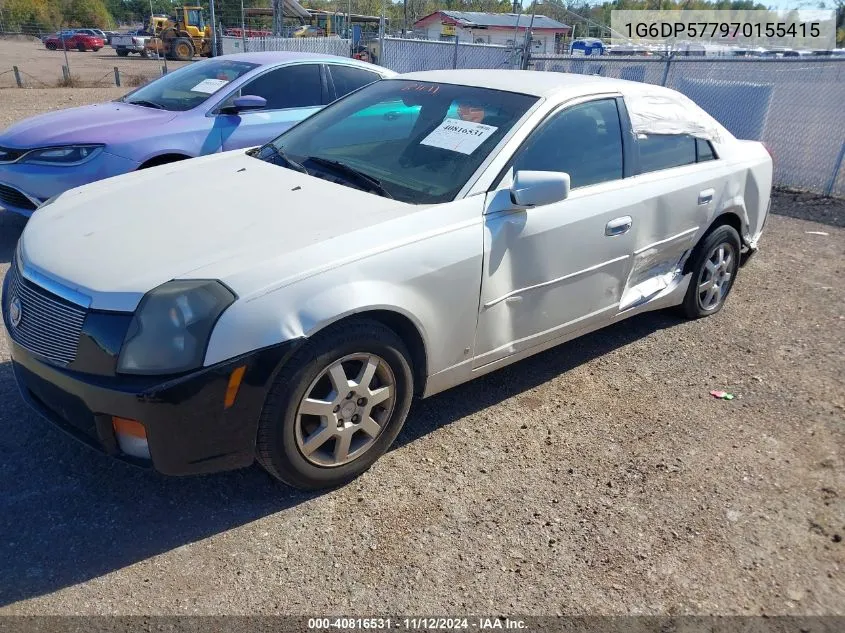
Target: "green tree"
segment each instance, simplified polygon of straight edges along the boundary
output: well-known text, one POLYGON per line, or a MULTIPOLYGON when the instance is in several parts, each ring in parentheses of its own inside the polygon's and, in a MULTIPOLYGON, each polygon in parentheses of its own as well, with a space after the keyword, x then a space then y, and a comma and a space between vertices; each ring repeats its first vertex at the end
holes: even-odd
POLYGON ((0 0, 0 21, 5 29, 9 31, 31 32, 35 33, 52 29, 61 22, 61 10, 57 2, 49 0, 0 0))
POLYGON ((86 27, 107 28, 112 25, 113 21, 112 17, 102 0, 69 0, 63 7, 64 25, 74 27, 86 27))

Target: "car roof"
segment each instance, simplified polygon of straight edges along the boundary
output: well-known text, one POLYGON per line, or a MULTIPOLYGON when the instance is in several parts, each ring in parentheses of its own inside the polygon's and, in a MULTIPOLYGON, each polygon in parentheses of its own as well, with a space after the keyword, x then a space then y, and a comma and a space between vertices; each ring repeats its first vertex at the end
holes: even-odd
POLYGON ((302 52, 280 51, 266 51, 264 52, 257 52, 239 53, 220 56, 213 58, 254 63, 263 65, 301 60, 318 61, 337 63, 354 66, 377 72, 388 77, 396 74, 386 68, 351 58, 332 55, 302 52))
POLYGON ((555 72, 504 70, 477 70, 449 70, 409 73, 393 78, 393 80, 408 80, 455 84, 526 94, 544 98, 559 103, 572 98, 613 93, 622 94, 626 99, 626 106, 635 131, 650 134, 687 134, 721 143, 728 141, 734 136, 699 106, 680 92, 664 87, 647 83, 595 76, 555 72))
MULTIPOLYGON (((401 75, 399 79, 405 79, 472 86, 526 94, 542 97, 548 97, 559 93, 564 96, 574 96, 610 92, 629 93, 633 91, 642 92, 642 83, 596 76, 555 72, 544 72, 521 70, 483 69, 471 70, 446 70, 415 72, 401 75)), ((669 90, 658 86, 650 86, 656 93, 669 90)))

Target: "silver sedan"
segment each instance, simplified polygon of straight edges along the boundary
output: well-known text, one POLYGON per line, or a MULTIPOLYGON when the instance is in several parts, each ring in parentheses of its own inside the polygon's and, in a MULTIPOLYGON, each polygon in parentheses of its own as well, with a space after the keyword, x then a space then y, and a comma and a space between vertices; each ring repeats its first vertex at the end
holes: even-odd
POLYGON ((271 475, 303 489, 340 485, 366 470, 395 441, 415 396, 426 397, 642 311, 677 306, 689 319, 713 315, 723 307, 742 263, 756 250, 767 214, 772 180, 772 158, 760 143, 738 140, 685 96, 666 88, 618 80, 542 72, 472 70, 416 73, 374 83, 350 94, 260 148, 223 153, 107 180, 67 192, 35 212, 24 232, 4 290, 4 313, 20 390, 44 416, 98 449, 171 475, 240 468, 257 460, 271 475), (168 193, 150 206, 151 189, 168 193), (195 191, 203 191, 206 204, 196 204, 195 191), (109 202, 123 200, 119 214, 109 202))

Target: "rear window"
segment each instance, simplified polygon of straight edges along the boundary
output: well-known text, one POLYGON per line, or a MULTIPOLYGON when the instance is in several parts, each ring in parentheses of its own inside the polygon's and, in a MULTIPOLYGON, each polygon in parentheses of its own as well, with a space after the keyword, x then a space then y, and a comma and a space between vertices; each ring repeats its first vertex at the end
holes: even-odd
POLYGON ((380 79, 379 75, 373 72, 351 66, 335 65, 327 65, 330 71, 336 94, 337 99, 363 86, 374 82, 380 79))
POLYGON ((636 135, 639 149, 641 173, 645 173, 702 162, 709 161, 716 159, 716 155, 710 141, 684 134, 640 134, 636 135))
POLYGON ((637 134, 640 153, 640 166, 643 173, 651 172, 696 163, 696 143, 693 137, 686 135, 671 135, 637 134))
POLYGON ((697 157, 697 162, 702 162, 716 159, 715 152, 710 142, 703 139, 696 139, 697 157))

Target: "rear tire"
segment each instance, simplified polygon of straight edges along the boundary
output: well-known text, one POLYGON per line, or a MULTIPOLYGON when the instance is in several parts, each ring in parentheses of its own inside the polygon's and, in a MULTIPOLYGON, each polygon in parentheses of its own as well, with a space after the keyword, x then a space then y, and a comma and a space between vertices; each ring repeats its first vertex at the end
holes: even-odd
POLYGON ((84 43, 80 43, 78 44, 77 45, 77 50, 80 52, 86 52, 86 47, 84 43))
POLYGON ((130 54, 128 50, 124 50, 118 49, 116 52, 117 56, 122 57, 126 57, 130 54))
POLYGON ((681 307, 682 312, 688 319, 696 319, 714 314, 722 308, 733 285, 739 268, 741 241, 736 229, 729 225, 721 225, 705 236, 692 252, 690 269, 692 277, 681 307))
POLYGON ((413 375, 406 346, 395 332, 379 322, 368 319, 357 319, 330 327, 307 342, 278 374, 270 390, 261 415, 256 446, 257 460, 272 476, 294 487, 309 490, 335 487, 346 483, 363 473, 390 447, 402 428, 410 407, 413 391, 413 375))

